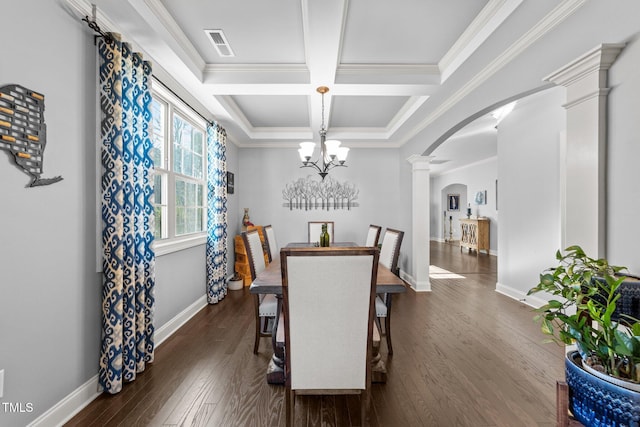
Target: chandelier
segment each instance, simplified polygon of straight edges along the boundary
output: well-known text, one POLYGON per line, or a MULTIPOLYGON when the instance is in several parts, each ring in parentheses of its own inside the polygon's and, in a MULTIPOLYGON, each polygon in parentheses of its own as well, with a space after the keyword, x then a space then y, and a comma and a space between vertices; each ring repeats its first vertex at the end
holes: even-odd
POLYGON ((321 86, 316 89, 322 96, 322 115, 321 128, 319 132, 320 136, 320 158, 314 162, 311 161, 315 146, 315 142, 301 142, 298 150, 302 164, 301 168, 306 167, 315 168, 323 180, 328 175, 328 171, 336 166, 346 167, 345 162, 348 154, 349 148, 340 146, 341 142, 337 140, 326 140, 326 132, 324 120, 324 94, 328 92, 329 88, 325 86, 321 86))

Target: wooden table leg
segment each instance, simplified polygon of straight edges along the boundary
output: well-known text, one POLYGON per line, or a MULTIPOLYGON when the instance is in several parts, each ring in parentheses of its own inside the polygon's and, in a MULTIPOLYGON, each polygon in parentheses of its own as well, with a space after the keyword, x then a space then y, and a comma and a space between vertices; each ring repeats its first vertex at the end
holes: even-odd
POLYGON ((281 314, 282 296, 277 294, 277 312, 272 331, 272 346, 274 350, 274 353, 267 369, 267 380, 268 384, 285 384, 285 366, 284 343, 284 327, 283 318, 281 314))
POLYGON ((267 371, 267 383, 277 385, 284 385, 286 380, 285 376, 285 372, 284 367, 280 366, 284 361, 278 358, 274 351, 274 354, 269 364, 267 371))

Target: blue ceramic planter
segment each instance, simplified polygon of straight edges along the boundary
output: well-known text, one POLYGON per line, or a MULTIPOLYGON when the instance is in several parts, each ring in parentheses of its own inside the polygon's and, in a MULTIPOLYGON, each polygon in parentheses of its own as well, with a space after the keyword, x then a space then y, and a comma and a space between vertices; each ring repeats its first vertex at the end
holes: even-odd
POLYGON ((578 352, 571 352, 565 357, 566 381, 569 386, 570 392, 569 407, 575 418, 588 427, 620 426, 633 427, 640 427, 640 393, 621 387, 603 380, 587 372, 580 366, 581 362, 578 352))

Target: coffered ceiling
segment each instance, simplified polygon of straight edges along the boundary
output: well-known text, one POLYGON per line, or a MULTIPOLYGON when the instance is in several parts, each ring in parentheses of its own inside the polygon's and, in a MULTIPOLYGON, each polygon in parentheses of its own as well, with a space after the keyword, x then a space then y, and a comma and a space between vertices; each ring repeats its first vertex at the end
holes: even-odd
POLYGON ((493 107, 544 86, 543 76, 610 36, 599 22, 603 13, 581 13, 601 6, 594 0, 332 0, 59 0, 77 17, 92 16, 105 31, 119 32, 153 63, 154 74, 226 129, 229 141, 240 148, 275 147, 297 148, 300 141, 318 141, 322 118, 321 97, 316 91, 317 86, 328 86, 330 90, 325 96, 325 120, 328 139, 340 139, 349 148, 410 147, 411 152, 435 156, 431 170, 434 174, 497 156, 495 120, 488 115, 493 107), (486 81, 500 86, 503 98, 473 100, 486 81), (583 44, 570 55, 559 58, 564 49, 578 47, 577 41, 583 44), (553 32, 557 39, 544 37, 553 32))
MULTIPOLYGON (((325 118, 328 138, 341 140, 348 147, 399 147, 416 134, 416 115, 424 115, 429 108, 429 100, 509 17, 523 0, 313 0, 94 0, 97 20, 109 30, 122 32, 176 81, 195 96, 226 129, 231 140, 240 147, 296 146, 302 140, 319 140, 318 132, 321 125, 321 97, 315 89, 322 84, 331 88, 325 96, 325 118), (228 44, 222 52, 232 51, 233 56, 224 56, 219 53, 208 30, 217 30, 228 44)), ((66 0, 82 10, 83 0, 66 0)))

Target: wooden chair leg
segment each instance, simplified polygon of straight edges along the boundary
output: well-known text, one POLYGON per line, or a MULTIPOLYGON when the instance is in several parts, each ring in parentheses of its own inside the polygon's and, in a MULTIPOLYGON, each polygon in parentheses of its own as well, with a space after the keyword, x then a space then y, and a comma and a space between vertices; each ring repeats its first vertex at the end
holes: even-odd
POLYGON ((291 427, 294 425, 295 405, 295 392, 288 387, 286 388, 285 394, 286 426, 291 427))

